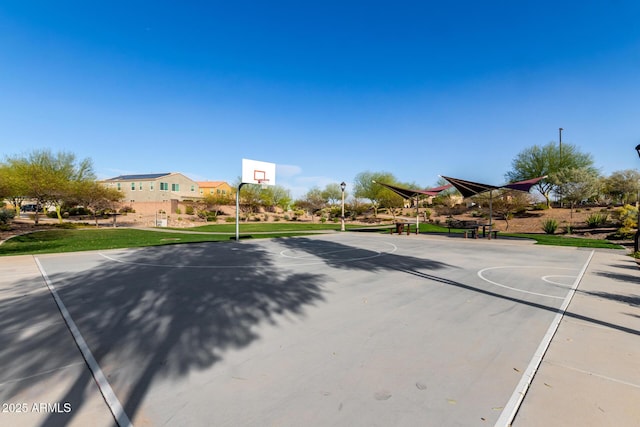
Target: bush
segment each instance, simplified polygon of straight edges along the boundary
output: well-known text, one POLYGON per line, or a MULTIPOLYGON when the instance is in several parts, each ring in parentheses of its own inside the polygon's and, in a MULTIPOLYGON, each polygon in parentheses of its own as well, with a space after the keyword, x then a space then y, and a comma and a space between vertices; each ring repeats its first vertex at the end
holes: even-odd
POLYGON ((188 215, 193 215, 194 213, 194 209, 193 205, 187 205, 185 208, 185 213, 188 215))
POLYGON ((556 231, 558 227, 558 222, 554 219, 550 218, 552 219, 547 219, 542 222, 542 227, 543 231, 547 234, 554 234, 556 231))
POLYGON ((586 219, 586 223, 588 227, 593 228, 606 224, 608 220, 608 214, 594 213, 596 214, 592 214, 586 219))
POLYGON ((57 213, 56 211, 47 211, 46 216, 53 219, 58 218, 57 213))
POLYGON ((538 203, 533 206, 532 210, 536 211, 541 210, 545 210, 549 209, 549 208, 546 203, 538 203))
POLYGON ((225 222, 230 223, 235 223, 235 217, 231 216, 225 218, 225 222))
MULTIPOLYGON (((135 209, 134 209, 130 206, 123 206, 119 211, 119 213, 135 213, 135 209)), ((164 213, 163 210, 162 213, 164 213)))
POLYGON ((91 213, 87 208, 83 207, 73 207, 69 209, 68 210, 68 215, 73 216, 79 216, 90 215, 91 213))
POLYGON ((15 210, 2 208, 1 210, 0 208, 0 224, 7 224, 14 219, 15 215, 15 210))
POLYGON ((618 233, 623 236, 628 236, 633 235, 633 230, 638 226, 637 221, 637 217, 638 213, 637 208, 630 205, 625 205, 615 210, 615 214, 618 218, 622 226, 619 228, 618 233))

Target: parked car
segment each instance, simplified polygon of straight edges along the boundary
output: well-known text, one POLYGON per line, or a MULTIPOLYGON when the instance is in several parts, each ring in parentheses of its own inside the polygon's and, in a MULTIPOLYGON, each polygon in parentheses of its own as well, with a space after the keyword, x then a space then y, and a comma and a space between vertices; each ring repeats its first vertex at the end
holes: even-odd
POLYGON ((36 212, 38 207, 36 204, 26 204, 21 206, 21 212, 36 212))

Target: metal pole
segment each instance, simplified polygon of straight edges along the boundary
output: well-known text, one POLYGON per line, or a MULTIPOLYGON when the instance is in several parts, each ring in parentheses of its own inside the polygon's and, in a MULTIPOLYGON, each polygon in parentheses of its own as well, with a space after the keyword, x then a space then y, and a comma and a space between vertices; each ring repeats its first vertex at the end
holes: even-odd
POLYGON ((236 241, 239 241, 239 208, 240 190, 245 183, 240 183, 237 189, 236 198, 236 241))
POLYGON ((342 192, 342 198, 341 217, 341 231, 345 231, 345 225, 344 206, 344 189, 342 192))
POLYGON ((419 234, 419 197, 416 193, 416 234, 419 234))
POLYGON ((563 128, 559 128, 559 146, 560 162, 562 162, 562 134, 563 128))

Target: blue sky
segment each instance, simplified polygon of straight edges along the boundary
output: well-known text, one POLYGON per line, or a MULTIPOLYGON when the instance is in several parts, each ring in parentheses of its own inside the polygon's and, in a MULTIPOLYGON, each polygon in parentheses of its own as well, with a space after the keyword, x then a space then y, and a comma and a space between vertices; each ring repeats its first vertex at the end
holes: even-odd
POLYGON ((277 183, 291 189, 295 198, 314 186, 343 181, 349 183, 362 171, 389 171, 402 181, 432 187, 440 174, 501 185, 514 157, 525 148, 558 140, 558 127, 564 128, 562 139, 591 155, 603 174, 640 167, 634 148, 640 141, 640 1, 421 1, 223 2, 111 1, 107 2, 3 0, 0 5, 0 154, 19 154, 42 148, 74 152, 79 158, 92 158, 99 179, 132 173, 181 172, 196 180, 236 180, 241 174, 241 158, 277 163, 277 183))

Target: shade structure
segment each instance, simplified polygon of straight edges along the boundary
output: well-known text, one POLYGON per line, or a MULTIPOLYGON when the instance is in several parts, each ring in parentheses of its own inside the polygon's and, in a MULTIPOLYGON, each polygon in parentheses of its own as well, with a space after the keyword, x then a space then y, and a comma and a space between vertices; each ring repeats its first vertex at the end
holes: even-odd
POLYGON ((440 192, 445 190, 451 187, 453 185, 449 184, 444 186, 428 189, 422 190, 405 188, 389 184, 378 182, 373 180, 372 182, 383 186, 393 191, 401 196, 405 198, 410 198, 417 197, 423 195, 432 196, 436 196, 440 192))
MULTIPOLYGON (((378 184, 398 194, 402 197, 406 199, 412 198, 417 198, 422 195, 431 196, 435 196, 439 193, 451 187, 453 185, 449 184, 434 188, 422 190, 416 189, 410 189, 380 182, 372 181, 373 183, 378 184)), ((420 232, 419 231, 419 215, 416 215, 416 233, 420 232)), ((416 199, 416 214, 419 208, 418 204, 416 199)))
POLYGON ((490 195, 490 214, 489 225, 492 226, 492 191, 497 189, 506 188, 526 192, 530 191, 531 187, 546 177, 547 175, 530 179, 501 185, 497 186, 474 182, 450 177, 440 176, 452 184, 465 198, 489 191, 490 195))

